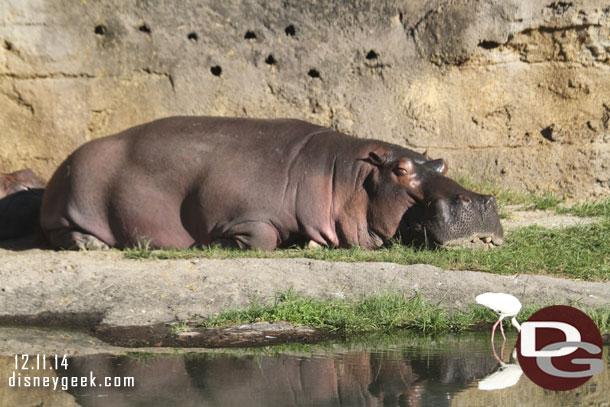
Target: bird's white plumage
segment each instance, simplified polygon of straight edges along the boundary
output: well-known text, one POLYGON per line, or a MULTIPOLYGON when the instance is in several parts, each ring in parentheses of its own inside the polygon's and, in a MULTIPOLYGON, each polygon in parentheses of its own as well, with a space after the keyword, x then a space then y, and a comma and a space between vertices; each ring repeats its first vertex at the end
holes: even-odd
POLYGON ((503 329, 502 322, 505 317, 511 318, 511 322, 517 331, 521 332, 521 327, 516 318, 522 306, 520 301, 515 297, 509 294, 503 293, 486 293, 476 296, 476 302, 491 309, 499 315, 498 319, 492 328, 491 343, 494 356, 505 370, 494 373, 478 384, 479 388, 483 390, 499 389, 506 385, 509 387, 515 384, 519 380, 521 368, 510 367, 502 361, 503 357, 504 345, 506 341, 506 337, 503 329), (494 341, 495 329, 499 325, 504 340, 500 357, 496 354, 494 341))
POLYGON ((501 318, 508 317, 513 317, 518 314, 522 307, 521 302, 515 297, 509 294, 503 293, 486 293, 476 296, 476 302, 491 309, 498 314, 501 318))
POLYGON ((479 382, 478 385, 479 390, 499 390, 511 387, 517 384, 523 372, 520 366, 516 364, 506 364, 497 371, 486 377, 479 382))

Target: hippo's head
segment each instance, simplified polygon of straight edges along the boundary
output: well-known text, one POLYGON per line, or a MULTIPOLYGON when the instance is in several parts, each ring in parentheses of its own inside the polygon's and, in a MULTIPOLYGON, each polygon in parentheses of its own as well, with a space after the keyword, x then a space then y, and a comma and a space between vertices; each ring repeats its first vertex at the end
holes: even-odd
POLYGON ((445 177, 448 167, 444 159, 428 160, 421 155, 402 148, 402 156, 396 157, 396 153, 384 157, 372 152, 368 161, 378 168, 371 179, 376 191, 375 196, 371 198, 371 206, 368 213, 369 223, 373 229, 389 231, 400 213, 399 227, 394 233, 406 244, 427 244, 447 246, 490 247, 503 244, 503 231, 499 218, 497 205, 493 196, 479 194, 464 188, 450 178, 445 177))
POLYGON ((44 183, 32 170, 27 169, 8 174, 0 174, 0 199, 12 194, 22 191, 30 191, 36 189, 40 189, 44 188, 44 183))

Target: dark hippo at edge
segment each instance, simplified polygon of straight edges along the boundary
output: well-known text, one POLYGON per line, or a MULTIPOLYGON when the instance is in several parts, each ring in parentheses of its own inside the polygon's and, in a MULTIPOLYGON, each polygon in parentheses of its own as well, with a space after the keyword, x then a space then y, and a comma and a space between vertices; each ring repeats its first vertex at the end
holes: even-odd
POLYGON ((34 233, 38 222, 40 208, 43 194, 44 182, 29 169, 25 169, 8 174, 0 174, 0 240, 9 239, 25 236, 34 233))
POLYGON ((137 126, 116 135, 94 140, 80 147, 62 163, 48 183, 41 209, 41 227, 53 246, 61 248, 83 248, 130 247, 148 241, 153 248, 181 248, 210 245, 271 250, 311 241, 328 246, 377 248, 400 234, 405 241, 418 240, 424 235, 430 240, 441 244, 458 239, 483 238, 501 244, 503 233, 494 199, 465 189, 444 175, 448 168, 443 160, 428 160, 422 155, 399 146, 375 140, 354 138, 329 129, 298 120, 262 120, 234 118, 172 117, 137 126), (419 217, 407 216, 411 208, 420 212, 419 217))

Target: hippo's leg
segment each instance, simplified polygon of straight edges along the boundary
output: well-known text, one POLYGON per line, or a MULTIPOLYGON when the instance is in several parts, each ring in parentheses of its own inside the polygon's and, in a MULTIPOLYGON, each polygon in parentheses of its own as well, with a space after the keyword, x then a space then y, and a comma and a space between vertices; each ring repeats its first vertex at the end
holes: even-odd
POLYGON ((59 229, 61 230, 47 231, 46 233, 49 240, 53 246, 70 250, 105 250, 110 249, 108 245, 93 235, 68 229, 59 229))
POLYGON ((213 240, 210 245, 231 248, 249 249, 252 248, 266 250, 270 251, 276 249, 278 242, 278 234, 275 228, 267 223, 251 221, 234 225, 224 232, 222 237, 213 240))

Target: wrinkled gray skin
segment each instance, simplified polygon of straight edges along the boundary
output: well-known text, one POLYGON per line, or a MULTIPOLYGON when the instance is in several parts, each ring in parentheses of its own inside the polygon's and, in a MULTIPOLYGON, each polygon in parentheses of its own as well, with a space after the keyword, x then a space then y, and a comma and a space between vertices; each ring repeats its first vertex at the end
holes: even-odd
MULTIPOLYGON (((502 232, 495 206, 490 204, 482 215, 483 201, 492 199, 468 191, 444 176, 448 167, 443 160, 428 161, 421 154, 381 141, 354 138, 323 127, 296 120, 261 120, 229 118, 173 117, 131 128, 117 135, 91 141, 78 149, 61 164, 46 187, 41 210, 41 227, 53 246, 66 249, 83 248, 129 247, 146 242, 155 248, 183 248, 212 245, 270 250, 311 241, 324 246, 378 248, 398 235, 403 216, 414 206, 426 205, 424 224, 436 232, 432 235, 439 243, 473 234, 489 233, 495 241, 501 242, 502 232), (465 213, 461 208, 469 205, 455 200, 459 194, 469 197, 472 210, 465 213), (457 214, 462 230, 454 226, 453 213, 457 214)), ((415 224, 403 220, 400 234, 406 241, 417 234, 415 224)))
POLYGON ((44 182, 38 178, 30 169, 26 169, 9 174, 0 174, 0 240, 15 238, 25 236, 34 233, 38 222, 39 212, 43 194, 44 182))

